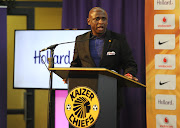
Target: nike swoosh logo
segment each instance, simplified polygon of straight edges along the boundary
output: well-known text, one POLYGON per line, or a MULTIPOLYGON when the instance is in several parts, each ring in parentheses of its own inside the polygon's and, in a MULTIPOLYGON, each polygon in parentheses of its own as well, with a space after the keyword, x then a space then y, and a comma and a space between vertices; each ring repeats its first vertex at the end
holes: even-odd
POLYGON ((163 85, 171 81, 163 82, 163 84, 160 80, 159 85, 163 85))
POLYGON ((160 42, 159 40, 159 45, 161 45, 169 41, 160 42))

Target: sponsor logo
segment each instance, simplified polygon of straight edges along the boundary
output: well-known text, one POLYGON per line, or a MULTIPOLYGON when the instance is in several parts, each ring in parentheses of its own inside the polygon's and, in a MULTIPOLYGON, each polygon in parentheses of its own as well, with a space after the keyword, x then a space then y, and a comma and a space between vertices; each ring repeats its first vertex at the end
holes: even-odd
POLYGON ((171 81, 163 82, 161 82, 160 80, 159 85, 163 85, 171 81))
POLYGON ((74 88, 68 95, 65 102, 65 113, 68 120, 71 125, 75 127, 82 128, 87 128, 93 125, 96 121, 98 117, 100 109, 99 101, 97 96, 95 92, 89 88, 85 87, 76 87, 78 88, 74 88))
POLYGON ((164 22, 164 25, 167 21, 166 17, 164 17, 162 21, 163 24, 164 22))
POLYGON ((177 128, 177 116, 175 115, 167 115, 157 114, 156 117, 156 128, 177 128))
POLYGON ((158 34, 154 35, 154 49, 174 49, 175 47, 175 34, 158 34))
POLYGON ((155 88, 158 89, 171 90, 175 90, 176 88, 176 75, 161 75, 157 74, 155 77, 155 88))
POLYGON ((174 10, 175 8, 175 0, 154 0, 154 10, 174 10))
POLYGON ((175 27, 175 14, 155 14, 154 17, 154 29, 174 29, 175 27))
POLYGON ((175 55, 165 54, 156 54, 155 57, 155 69, 170 69, 171 70, 175 69, 175 55))
POLYGON ((168 61, 168 60, 165 56, 163 59, 164 64, 165 63, 169 62, 168 61))
POLYGON ((160 42, 159 40, 159 45, 161 45, 169 41, 160 42))
POLYGON ((171 110, 176 110, 176 95, 169 95, 157 94, 155 97, 155 107, 156 109, 171 110))
POLYGON ((167 125, 169 123, 169 119, 166 117, 165 117, 164 121, 167 125))
MULTIPOLYGON (((45 64, 43 63, 49 64, 48 58, 51 57, 50 53, 51 55, 50 50, 49 52, 47 49, 46 54, 42 54, 41 56, 39 51, 35 51, 34 54, 34 58, 33 56, 34 62, 34 64, 45 64)), ((71 63, 70 59, 71 57, 70 56, 71 54, 69 50, 66 55, 54 55, 54 64, 70 64, 71 63)))

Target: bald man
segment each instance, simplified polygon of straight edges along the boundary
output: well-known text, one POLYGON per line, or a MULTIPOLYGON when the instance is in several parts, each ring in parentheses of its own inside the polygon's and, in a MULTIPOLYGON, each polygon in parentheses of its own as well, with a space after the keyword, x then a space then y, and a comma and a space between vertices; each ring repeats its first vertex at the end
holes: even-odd
POLYGON ((108 17, 107 12, 103 9, 99 7, 93 7, 89 12, 89 17, 87 18, 87 22, 91 27, 91 31, 77 37, 75 47, 73 60, 71 63, 71 67, 101 67, 116 71, 116 72, 120 73, 120 70, 123 69, 124 73, 124 75, 128 77, 133 79, 137 72, 137 66, 134 60, 130 49, 124 36, 113 32, 108 30, 107 29, 108 21, 108 17), (82 40, 86 40, 83 43, 82 40))
POLYGON ((95 36, 100 37, 104 34, 105 34, 108 23, 108 16, 106 12, 106 11, 99 7, 94 7, 96 8, 92 8, 89 13, 89 17, 87 19, 88 26, 89 25, 91 26, 92 34, 95 36))
MULTIPOLYGON (((107 12, 103 9, 99 7, 94 7, 89 11, 89 15, 87 19, 87 23, 91 26, 91 31, 83 34, 76 37, 76 41, 75 46, 73 60, 71 63, 71 67, 100 67, 105 68, 116 71, 116 72, 120 73, 121 69, 124 71, 124 75, 129 78, 131 79, 138 80, 135 76, 137 72, 137 65, 134 60, 130 49, 124 36, 120 34, 107 30, 108 20, 108 16, 107 12)), ((121 103, 123 102, 120 102, 121 94, 118 93, 117 103, 118 103, 118 112, 119 114, 121 103)), ((117 122, 119 121, 118 119, 117 122)))

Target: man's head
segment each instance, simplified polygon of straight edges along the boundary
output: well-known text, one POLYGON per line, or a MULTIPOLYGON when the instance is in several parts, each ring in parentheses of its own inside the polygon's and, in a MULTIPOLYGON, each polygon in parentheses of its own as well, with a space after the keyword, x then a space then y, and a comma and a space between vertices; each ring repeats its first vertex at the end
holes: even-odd
POLYGON ((106 32, 106 30, 108 22, 108 17, 107 12, 103 9, 99 7, 96 7, 92 8, 89 12, 89 17, 87 18, 87 22, 89 26, 90 24, 93 35, 100 37, 101 36, 106 32))

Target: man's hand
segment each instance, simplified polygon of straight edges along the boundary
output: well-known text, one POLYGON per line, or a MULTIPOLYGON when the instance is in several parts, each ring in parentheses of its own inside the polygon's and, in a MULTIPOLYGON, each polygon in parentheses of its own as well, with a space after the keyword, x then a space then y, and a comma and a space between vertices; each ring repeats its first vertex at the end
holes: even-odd
POLYGON ((128 73, 124 75, 126 77, 133 80, 137 81, 139 80, 135 77, 134 77, 129 73, 128 73))
POLYGON ((134 77, 133 76, 133 80, 138 81, 138 78, 134 77))

